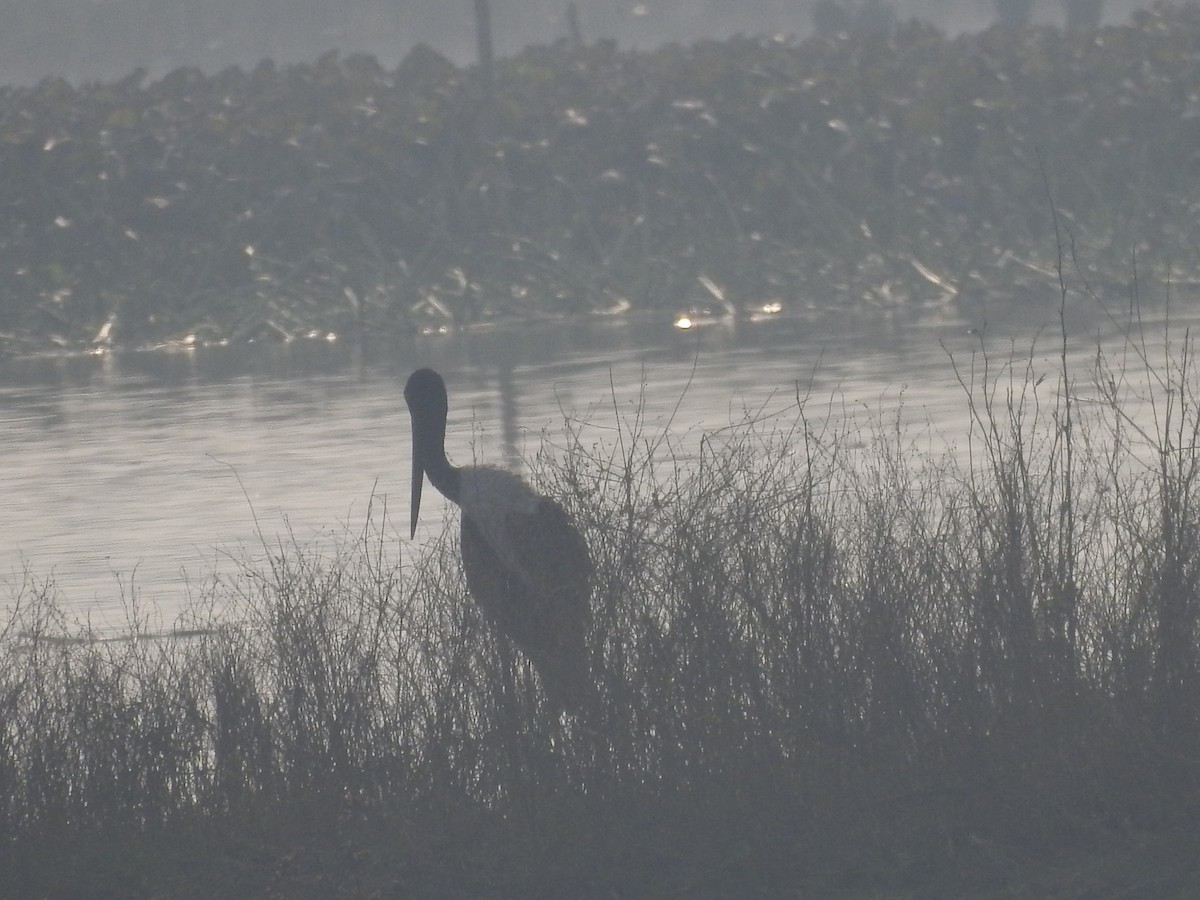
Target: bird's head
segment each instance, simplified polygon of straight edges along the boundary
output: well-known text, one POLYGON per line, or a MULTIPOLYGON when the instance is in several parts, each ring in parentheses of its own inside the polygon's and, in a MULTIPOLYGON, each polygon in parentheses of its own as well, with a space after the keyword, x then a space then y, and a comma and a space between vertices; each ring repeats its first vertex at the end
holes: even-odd
POLYGON ((424 477, 430 466, 449 467, 445 457, 444 440, 448 406, 445 384, 441 376, 433 370, 425 368, 416 371, 409 377, 403 393, 411 416, 413 457, 411 496, 411 523, 410 538, 415 536, 424 477))
POLYGON ((440 420, 444 423, 447 413, 447 394, 444 381, 438 373, 431 369, 423 368, 412 373, 407 381, 404 392, 405 399, 413 419, 427 419, 433 422, 440 420))

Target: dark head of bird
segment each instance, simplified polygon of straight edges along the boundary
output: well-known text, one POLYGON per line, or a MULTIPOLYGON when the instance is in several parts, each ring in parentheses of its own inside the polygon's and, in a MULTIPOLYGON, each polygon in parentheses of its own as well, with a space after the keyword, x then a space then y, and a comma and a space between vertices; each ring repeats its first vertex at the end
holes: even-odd
POLYGON ((428 368, 415 371, 408 379, 404 394, 411 418, 413 455, 411 501, 411 527, 410 538, 415 535, 424 478, 427 474, 435 488, 453 501, 457 498, 457 471, 449 462, 446 456, 444 445, 448 406, 446 387, 442 376, 428 368))

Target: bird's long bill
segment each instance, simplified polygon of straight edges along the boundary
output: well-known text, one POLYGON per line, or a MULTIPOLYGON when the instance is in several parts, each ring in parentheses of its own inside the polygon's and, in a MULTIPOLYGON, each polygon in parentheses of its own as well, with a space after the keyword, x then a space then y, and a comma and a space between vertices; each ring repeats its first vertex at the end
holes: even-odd
POLYGON ((414 426, 413 445, 411 499, 411 518, 410 539, 414 538, 418 520, 421 496, 424 479, 424 466, 419 443, 417 439, 416 429, 414 426))

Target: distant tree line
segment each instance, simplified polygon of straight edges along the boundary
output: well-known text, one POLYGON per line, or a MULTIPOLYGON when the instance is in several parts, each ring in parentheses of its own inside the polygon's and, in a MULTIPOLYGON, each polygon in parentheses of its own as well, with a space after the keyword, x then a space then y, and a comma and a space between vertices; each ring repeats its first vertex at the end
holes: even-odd
MULTIPOLYGON (((279 62, 310 61, 330 49, 373 54, 390 66, 418 43, 426 43, 461 63, 475 58, 471 0, 260 0, 5 0, 0 3, 0 82, 30 82, 46 75, 61 75, 73 81, 120 78, 141 66, 156 76, 181 66, 198 66, 210 72, 232 65, 248 67, 267 57, 279 62)), ((615 38, 621 45, 645 48, 669 41, 740 34, 834 32, 858 28, 878 30, 915 16, 949 29, 948 18, 967 15, 982 25, 991 17, 1013 27, 1028 23, 1035 12, 1035 0, 844 0, 743 0, 737 3, 684 0, 648 0, 637 4, 620 0, 591 0, 579 5, 576 27, 585 39, 615 38)), ((552 42, 571 34, 567 0, 491 0, 499 54, 510 55, 529 45, 552 42)), ((1099 23, 1105 0, 1036 0, 1044 11, 1063 7, 1068 26, 1093 27, 1099 23)))
MULTIPOLYGON (((1060 0, 1064 10, 1066 27, 1073 29, 1095 28, 1099 26, 1103 14, 1104 0, 1060 0)), ((995 0, 997 22, 1008 27, 1024 27, 1030 23, 1033 13, 1033 0, 995 0)))
POLYGON ((182 68, 155 82, 139 71, 119 81, 75 87, 60 79, 0 92, 0 345, 84 344, 116 318, 121 341, 301 335, 312 328, 419 329, 427 316, 463 323, 516 315, 600 312, 677 305, 706 278, 743 303, 801 296, 903 309, 1037 286, 1053 263, 1047 185, 1095 284, 1123 282, 1135 247, 1139 266, 1169 258, 1178 284, 1197 276, 1192 249, 1200 123, 1186 85, 1200 83, 1200 5, 1144 13, 1098 40, 1066 29, 997 29, 953 39, 922 23, 799 41, 749 37, 627 52, 611 41, 542 46, 496 60, 494 86, 485 93, 476 70, 419 47, 391 70, 370 56, 326 54, 314 63, 231 68, 213 75, 182 68))
MULTIPOLYGON (((895 26, 901 15, 901 9, 896 3, 885 0, 815 0, 812 11, 813 32, 825 36, 848 31, 867 32, 885 31, 895 26)), ((1064 15, 1064 26, 1071 30, 1099 28, 1104 12, 1105 0, 1060 0, 1064 15)), ((1009 28, 1026 27, 1033 22, 1034 0, 993 0, 996 23, 1009 28)))

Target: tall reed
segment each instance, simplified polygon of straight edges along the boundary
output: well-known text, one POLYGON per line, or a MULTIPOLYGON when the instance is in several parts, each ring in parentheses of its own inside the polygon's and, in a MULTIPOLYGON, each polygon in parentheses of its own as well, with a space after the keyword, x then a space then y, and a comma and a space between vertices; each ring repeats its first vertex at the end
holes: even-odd
POLYGON ((286 538, 201 590, 185 637, 162 642, 138 625, 119 643, 64 632, 53 586, 28 582, 0 641, 0 895, 57 897, 107 889, 112 896, 713 895, 749 885, 761 893, 935 883, 951 867, 998 879, 1048 852, 1171 832, 1197 815, 1198 540, 1196 438, 1200 420, 1190 334, 1168 340, 1162 359, 1132 336, 1126 360, 1098 357, 1091 386, 1080 385, 1064 365, 1043 373, 1035 356, 980 351, 956 364, 973 425, 964 454, 929 455, 899 422, 857 419, 800 391, 783 414, 675 439, 623 421, 611 445, 585 446, 571 428, 532 462, 533 479, 568 505, 589 540, 596 567, 590 652, 601 708, 562 720, 545 701, 531 667, 489 629, 466 593, 452 528, 425 555, 407 560, 381 508, 331 552, 286 538))

